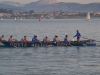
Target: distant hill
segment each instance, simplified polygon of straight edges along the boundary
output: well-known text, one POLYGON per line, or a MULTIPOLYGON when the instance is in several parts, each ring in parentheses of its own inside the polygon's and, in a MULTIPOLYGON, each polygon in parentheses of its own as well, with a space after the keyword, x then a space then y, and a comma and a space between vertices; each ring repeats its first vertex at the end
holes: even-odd
POLYGON ((0 3, 0 8, 11 9, 15 11, 25 11, 34 10, 35 12, 42 11, 40 12, 46 11, 47 12, 52 11, 56 12, 54 11, 63 11, 74 12, 78 11, 76 12, 83 12, 81 11, 85 12, 94 11, 92 12, 100 11, 100 3, 92 3, 86 4, 72 3, 68 3, 62 2, 51 4, 41 4, 37 1, 38 2, 32 2, 28 4, 26 4, 24 5, 17 2, 14 3, 10 1, 11 2, 5 1, 1 2, 0 3))
POLYGON ((82 11, 86 12, 91 11, 95 12, 96 11, 100 11, 100 3, 95 3, 85 4, 73 3, 69 3, 61 2, 53 4, 46 4, 42 5, 37 2, 34 2, 27 4, 23 7, 27 9, 25 10, 29 10, 40 11, 45 11, 43 10, 48 11, 66 11, 73 12, 77 11, 81 12, 82 11))
POLYGON ((1 2, 0 3, 1 4, 10 5, 17 6, 21 6, 25 5, 18 2, 8 1, 3 1, 1 2))

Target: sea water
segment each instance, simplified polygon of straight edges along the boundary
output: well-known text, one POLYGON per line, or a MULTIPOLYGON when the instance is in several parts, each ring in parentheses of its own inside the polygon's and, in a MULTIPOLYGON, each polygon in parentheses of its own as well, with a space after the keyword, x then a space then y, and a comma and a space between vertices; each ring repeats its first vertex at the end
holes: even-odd
MULTIPOLYGON (((100 75, 100 47, 98 46, 96 47, 41 47, 23 48, 0 48, 0 75, 100 75)), ((9 40, 7 39, 11 36, 9 35, 13 35, 14 38, 19 40, 24 37, 22 36, 27 36, 27 39, 31 41, 32 37, 35 35, 37 35, 39 40, 44 40, 42 39, 46 36, 48 36, 51 41, 53 39, 55 35, 58 35, 60 40, 62 41, 64 39, 65 35, 68 35, 68 39, 71 40, 72 40, 74 35, 76 34, 76 30, 79 30, 82 35, 82 37, 91 39, 96 39, 94 40, 100 41, 100 19, 94 19, 90 21, 86 21, 83 19, 51 19, 45 20, 47 19, 42 19, 42 21, 35 20, 33 19, 25 20, 23 19, 22 21, 6 20, 0 21, 0 36, 3 35, 5 35, 5 40, 9 40)), ((85 40, 82 38, 81 38, 81 40, 85 40)), ((75 39, 76 41, 76 38, 75 39)), ((98 43, 99 45, 99 42, 98 43)))

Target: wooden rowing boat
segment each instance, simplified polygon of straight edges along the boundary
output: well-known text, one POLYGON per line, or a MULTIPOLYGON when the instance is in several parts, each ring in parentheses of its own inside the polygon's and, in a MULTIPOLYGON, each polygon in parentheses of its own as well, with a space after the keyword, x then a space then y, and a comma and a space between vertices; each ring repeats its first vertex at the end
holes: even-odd
POLYGON ((91 40, 84 40, 86 41, 81 41, 79 42, 75 41, 73 42, 72 40, 70 44, 66 44, 62 41, 61 41, 58 43, 52 43, 52 42, 47 44, 39 43, 34 43, 34 44, 31 42, 24 43, 18 42, 13 42, 1 41, 0 43, 0 47, 33 47, 37 46, 41 47, 50 46, 96 46, 96 42, 91 40))

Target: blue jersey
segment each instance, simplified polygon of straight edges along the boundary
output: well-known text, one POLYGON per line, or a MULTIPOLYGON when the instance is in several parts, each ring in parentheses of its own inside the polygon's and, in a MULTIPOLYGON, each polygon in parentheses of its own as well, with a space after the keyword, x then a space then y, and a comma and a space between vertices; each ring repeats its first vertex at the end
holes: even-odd
POLYGON ((11 42, 9 38, 8 41, 9 42, 11 42))
POLYGON ((43 42, 44 44, 47 43, 44 37, 43 42))
POLYGON ((67 38, 64 38, 64 43, 67 43, 68 45, 68 41, 67 38))
POLYGON ((25 42, 23 40, 23 37, 20 41, 21 43, 25 42))
POLYGON ((80 38, 81 36, 82 35, 78 32, 74 37, 80 38))
POLYGON ((38 39, 36 38, 32 38, 32 43, 34 43, 38 42, 38 39))
POLYGON ((53 43, 57 43, 54 37, 53 39, 53 43))
POLYGON ((22 38, 20 41, 21 42, 23 42, 22 38))

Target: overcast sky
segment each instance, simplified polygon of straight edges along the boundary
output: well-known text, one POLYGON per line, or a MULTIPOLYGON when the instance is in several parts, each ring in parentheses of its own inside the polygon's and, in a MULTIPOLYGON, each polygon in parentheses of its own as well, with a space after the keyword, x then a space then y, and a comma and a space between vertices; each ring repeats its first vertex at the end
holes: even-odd
MULTIPOLYGON (((60 1, 67 2, 71 2, 84 3, 89 3, 96 2, 100 2, 100 0, 57 0, 55 1, 59 1, 62 2, 60 1)), ((33 2, 38 0, 0 0, 1 1, 11 1, 23 3, 28 3, 33 2)))

